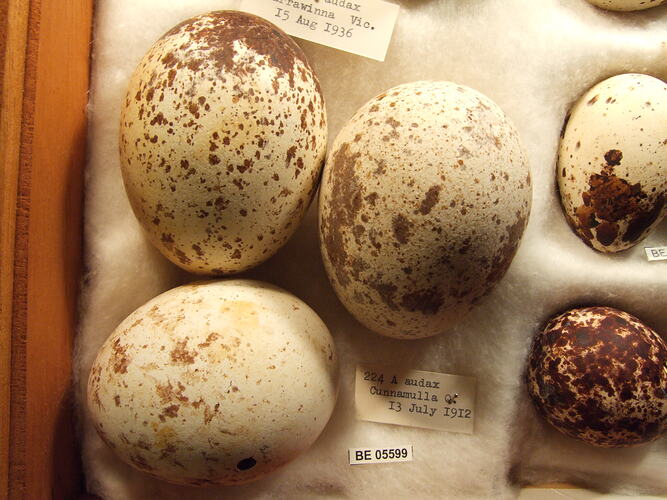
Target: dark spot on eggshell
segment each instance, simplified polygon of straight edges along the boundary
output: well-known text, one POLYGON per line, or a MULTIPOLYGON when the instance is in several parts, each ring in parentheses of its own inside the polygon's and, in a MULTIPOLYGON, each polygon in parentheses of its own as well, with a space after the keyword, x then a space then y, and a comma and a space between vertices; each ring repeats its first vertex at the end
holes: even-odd
POLYGON ((667 345, 652 329, 633 316, 609 307, 591 307, 571 310, 552 318, 535 338, 528 361, 527 378, 529 393, 539 413, 561 432, 594 445, 606 447, 630 446, 654 440, 667 430, 667 371, 667 345))
POLYGON ((239 173, 244 173, 248 170, 254 165, 253 161, 249 159, 245 159, 243 164, 241 165, 237 165, 237 169, 239 173))
POLYGON ((180 406, 176 404, 163 408, 161 415, 168 418, 175 418, 178 416, 178 412, 180 408, 180 406))
POLYGON ((361 225, 356 225, 352 230, 352 234, 353 234, 358 245, 361 245, 361 238, 365 233, 365 226, 361 225))
POLYGON ((658 219, 665 202, 663 194, 656 196, 645 192, 639 182, 633 184, 613 173, 613 166, 621 162, 622 154, 611 149, 606 156, 607 166, 601 172, 590 176, 588 182, 589 189, 582 193, 582 204, 575 209, 573 217, 568 217, 568 221, 573 229, 592 247, 591 240, 595 239, 603 246, 617 245, 621 242, 633 243, 639 240, 658 219))
POLYGON ((392 310, 397 310, 399 309, 395 301, 395 297, 397 286, 393 284, 389 283, 385 283, 373 281, 367 283, 369 287, 377 292, 381 299, 384 304, 392 310))
POLYGON ((439 200, 439 194, 442 189, 442 185, 435 185, 430 187, 420 205, 418 211, 422 215, 428 215, 439 200))
POLYGON ((230 201, 221 196, 220 196, 215 199, 214 204, 215 208, 220 211, 225 210, 229 204, 231 202, 230 201))
POLYGON ((300 158, 297 158, 296 166, 297 168, 295 171, 295 177, 299 177, 298 176, 304 168, 304 164, 303 159, 299 157, 300 158))
POLYGON ((401 126, 401 123, 394 118, 393 117, 389 117, 385 120, 385 124, 386 123, 392 127, 394 129, 396 129, 401 126))
POLYGON ((122 374, 126 373, 131 360, 128 354, 127 355, 128 346, 121 344, 120 338, 116 338, 112 343, 112 355, 111 360, 113 367, 113 371, 118 374, 122 374))
POLYGON ((162 112, 159 112, 155 117, 151 119, 150 124, 151 125, 164 125, 168 124, 168 121, 164 116, 162 112))
POLYGON ((642 236, 659 218, 665 205, 665 195, 661 193, 657 198, 653 206, 645 210, 641 210, 632 216, 628 224, 628 226, 622 238, 623 242, 637 242, 642 236))
POLYGON ((403 245, 407 243, 411 236, 412 232, 413 223, 402 214, 398 214, 393 217, 392 221, 392 225, 394 236, 396 240, 399 244, 403 245))
POLYGON ((183 394, 186 388, 180 381, 176 382, 176 386, 173 385, 171 381, 170 381, 165 384, 156 383, 155 389, 156 393, 160 399, 161 404, 166 404, 172 402, 177 401, 181 404, 188 404, 189 398, 183 394))
POLYGON ((361 155, 360 153, 351 153, 349 144, 343 143, 333 154, 329 166, 331 171, 332 187, 332 197, 341 201, 331 207, 328 217, 323 219, 321 229, 323 245, 328 257, 332 264, 339 284, 344 288, 349 282, 349 277, 346 270, 348 257, 344 240, 343 227, 352 227, 355 223, 355 218, 361 207, 363 192, 355 171, 355 165, 361 155))
POLYGON ((220 335, 216 332, 211 332, 206 338, 204 342, 197 344, 197 347, 200 349, 209 348, 212 343, 220 338, 220 335))
POLYGON ((172 349, 169 355, 172 363, 180 363, 190 365, 195 362, 195 358, 198 354, 194 351, 188 350, 187 346, 189 342, 186 340, 183 340, 176 342, 176 346, 172 349))
POLYGON ((177 259, 180 263, 186 265, 191 263, 192 261, 181 249, 174 247, 173 248, 173 252, 177 259))
POLYGON ((199 107, 198 105, 194 103, 190 103, 188 106, 188 110, 194 117, 198 119, 200 116, 199 111, 199 107))
POLYGON ((401 299, 401 306, 405 309, 411 312, 420 312, 425 315, 436 315, 440 309, 444 304, 444 298, 441 291, 438 287, 432 287, 427 289, 404 294, 401 299))
POLYGON ((484 293, 490 291, 494 284, 498 282, 506 273, 517 251, 524 230, 527 224, 527 219, 522 213, 517 213, 514 224, 506 226, 506 237, 503 244, 499 248, 492 258, 491 267, 487 275, 484 293))
POLYGON ((606 152, 604 156, 605 160, 609 166, 615 166, 620 165, 623 156, 621 151, 613 149, 606 152))
POLYGON ((172 245, 174 242, 174 238, 173 234, 162 233, 161 240, 165 245, 172 245))
POLYGON ((586 202, 586 196, 584 204, 578 207, 575 212, 576 222, 575 230, 579 230, 586 240, 591 240, 593 237, 593 233, 589 230, 595 227, 600 223, 596 220, 594 208, 590 204, 586 202))
POLYGON ((287 150, 286 157, 286 165, 289 165, 294 157, 295 157, 297 148, 296 146, 292 146, 287 150))
POLYGON ((611 245, 616 239, 618 235, 619 229, 618 224, 614 222, 604 222, 596 226, 596 238, 602 245, 607 246, 611 245))

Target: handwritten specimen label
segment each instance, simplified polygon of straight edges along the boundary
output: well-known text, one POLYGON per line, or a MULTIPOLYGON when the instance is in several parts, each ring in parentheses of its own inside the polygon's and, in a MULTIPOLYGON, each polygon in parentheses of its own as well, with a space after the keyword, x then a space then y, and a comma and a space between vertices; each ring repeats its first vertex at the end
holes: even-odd
POLYGON ((293 36, 380 61, 384 61, 399 10, 399 5, 380 0, 242 0, 241 10, 263 17, 293 36))
POLYGON ((360 365, 356 369, 355 398, 358 419, 362 420, 466 433, 472 433, 474 428, 476 379, 469 377, 414 370, 398 370, 386 367, 376 367, 360 365))

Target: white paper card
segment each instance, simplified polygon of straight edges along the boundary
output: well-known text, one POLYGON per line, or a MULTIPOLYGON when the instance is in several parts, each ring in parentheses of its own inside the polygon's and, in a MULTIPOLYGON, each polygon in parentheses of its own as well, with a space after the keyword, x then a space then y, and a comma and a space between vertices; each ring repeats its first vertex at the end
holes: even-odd
POLYGON ((355 391, 355 400, 358 418, 362 420, 465 433, 472 433, 474 429, 476 380, 470 377, 415 370, 398 370, 386 367, 358 365, 356 370, 355 391))
POLYGON ((357 448, 349 448, 348 455, 350 465, 374 464, 400 462, 408 462, 413 461, 413 445, 407 446, 391 446, 379 447, 357 448))
POLYGON ((661 247, 649 247, 644 249, 646 253, 648 261, 652 261, 667 260, 667 246, 661 247))
POLYGON ((399 5, 379 0, 242 0, 241 10, 263 17, 279 27, 290 35, 348 52, 380 61, 384 61, 399 10, 399 5))

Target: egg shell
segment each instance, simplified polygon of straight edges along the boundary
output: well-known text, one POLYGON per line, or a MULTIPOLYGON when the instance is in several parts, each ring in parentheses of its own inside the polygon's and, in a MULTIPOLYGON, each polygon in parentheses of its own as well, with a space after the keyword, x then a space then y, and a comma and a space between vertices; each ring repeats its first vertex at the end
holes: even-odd
POLYGON ((150 48, 132 76, 122 110, 120 132, 121 167, 127 193, 133 209, 153 244, 175 264, 193 273, 219 275, 240 272, 261 263, 277 251, 295 231, 315 193, 326 151, 327 125, 324 104, 318 81, 300 48, 281 30, 259 17, 237 11, 217 11, 185 21, 169 31, 150 48))
POLYGON ((551 319, 534 340, 528 363, 527 375, 528 391, 535 406, 548 422, 562 433, 599 447, 616 447, 637 445, 657 439, 667 431, 667 345, 655 331, 630 314, 610 307, 589 307, 568 311, 551 319))
POLYGON ((603 9, 615 11, 634 11, 643 10, 664 4, 666 0, 587 0, 592 4, 603 9))
POLYGON ((172 289, 153 299, 128 316, 102 346, 91 370, 88 385, 88 406, 92 422, 103 440, 128 464, 151 475, 173 483, 193 485, 245 483, 262 477, 304 452, 320 434, 332 413, 337 394, 338 372, 334 343, 325 325, 313 310, 294 296, 278 288, 259 282, 244 280, 231 280, 223 282, 201 282, 172 289))
POLYGON ((395 338, 422 338, 443 332, 468 312, 505 274, 514 256, 529 216, 532 189, 529 166, 515 128, 497 105, 475 90, 450 82, 413 82, 390 89, 366 103, 338 134, 328 157, 320 190, 319 213, 321 251, 328 276, 340 300, 359 321, 375 332, 395 338))
POLYGON ((596 85, 578 100, 565 124, 560 144, 557 171, 558 184, 564 213, 571 228, 587 244, 598 251, 609 253, 625 250, 637 244, 660 222, 664 215, 667 195, 667 85, 659 79, 644 74, 623 74, 608 79, 596 85))

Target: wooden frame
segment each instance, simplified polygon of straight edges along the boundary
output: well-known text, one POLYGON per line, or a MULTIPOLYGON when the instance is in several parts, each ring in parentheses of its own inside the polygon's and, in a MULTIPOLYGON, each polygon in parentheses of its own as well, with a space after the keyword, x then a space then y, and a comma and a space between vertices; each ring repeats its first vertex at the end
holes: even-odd
POLYGON ((0 188, 0 265, 0 498, 21 499, 76 498, 83 490, 75 436, 71 394, 72 352, 77 313, 77 295, 80 276, 83 166, 85 162, 86 110, 89 74, 93 0, 7 0, 0 6, 0 60, 1 102, 0 153, 3 163, 0 188))

